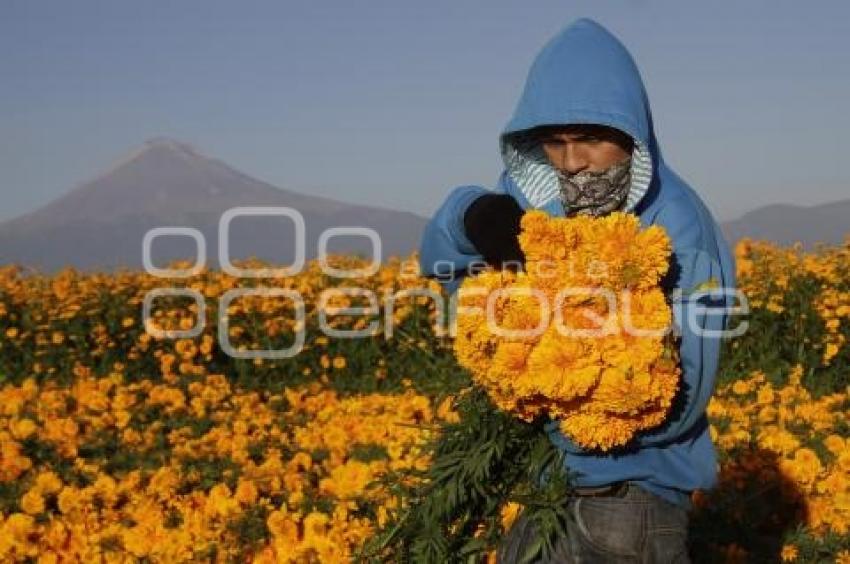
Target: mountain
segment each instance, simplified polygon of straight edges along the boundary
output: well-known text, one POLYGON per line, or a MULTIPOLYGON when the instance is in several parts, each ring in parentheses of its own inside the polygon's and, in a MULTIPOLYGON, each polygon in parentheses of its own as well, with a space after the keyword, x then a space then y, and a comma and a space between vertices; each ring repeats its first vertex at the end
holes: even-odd
POLYGON ((737 219, 721 223, 721 227, 728 241, 732 246, 738 240, 744 237, 769 240, 784 246, 800 241, 805 249, 812 250, 818 241, 833 245, 842 243, 845 234, 850 233, 850 199, 812 206, 801 206, 786 204, 775 204, 761 207, 746 213, 737 219))
MULTIPOLYGON (((278 188, 244 174, 220 161, 203 155, 187 144, 167 138, 158 138, 149 141, 95 178, 31 213, 0 223, 0 265, 13 262, 31 266, 48 273, 69 265, 81 270, 111 270, 118 267, 142 268, 142 239, 150 228, 165 226, 184 226, 196 228, 203 234, 206 242, 207 266, 218 268, 218 224, 223 211, 239 206, 286 206, 298 210, 304 219, 306 237, 305 260, 317 257, 317 240, 326 227, 361 226, 374 229, 380 235, 382 263, 392 256, 406 256, 416 248, 427 220, 412 213, 339 201, 278 188)), ((290 265, 295 256, 293 222, 285 217, 235 217, 230 226, 229 248, 231 261, 253 256, 281 265, 290 265)), ((187 236, 164 236, 154 240, 151 252, 155 266, 164 267, 172 259, 194 259, 195 243, 187 236)), ((361 253, 372 257, 371 243, 365 236, 341 236, 331 238, 327 248, 330 253, 361 253)))
MULTIPOLYGON (((218 221, 226 210, 241 206, 281 206, 294 208, 303 216, 305 227, 305 259, 316 258, 318 237, 327 227, 362 226, 374 229, 380 235, 382 263, 392 256, 406 256, 417 248, 427 219, 412 213, 345 202, 278 188, 249 176, 216 159, 207 157, 185 143, 165 138, 152 139, 93 179, 31 213, 0 223, 0 264, 21 263, 48 273, 69 265, 81 270, 111 270, 119 267, 142 268, 142 238, 154 227, 186 226, 198 229, 204 235, 208 267, 218 268, 218 221)), ((743 237, 767 239, 786 246, 800 240, 809 249, 818 241, 839 244, 850 229, 850 199, 810 207, 782 204, 761 207, 720 225, 731 245, 743 237)), ((254 256, 275 264, 291 265, 295 254, 292 221, 282 217, 235 217, 230 228, 229 246, 231 261, 254 256)), ((193 259, 196 245, 188 236, 157 237, 152 246, 153 263, 161 268, 174 259, 193 259)), ((371 242, 362 236, 333 237, 327 249, 333 253, 360 253, 371 258, 371 242)))

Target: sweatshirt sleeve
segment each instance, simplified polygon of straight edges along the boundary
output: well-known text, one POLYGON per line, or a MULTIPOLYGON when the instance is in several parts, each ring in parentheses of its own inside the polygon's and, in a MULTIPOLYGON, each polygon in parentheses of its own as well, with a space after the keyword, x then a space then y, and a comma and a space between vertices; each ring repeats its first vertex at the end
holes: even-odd
POLYGON ((681 270, 681 279, 670 294, 674 326, 674 334, 680 337, 679 346, 681 373, 681 384, 669 413, 662 426, 638 435, 636 441, 639 446, 658 446, 687 436, 705 417, 705 411, 714 389, 720 359, 723 333, 727 326, 731 304, 729 293, 709 288, 698 288, 702 285, 711 285, 715 280, 718 287, 727 278, 722 271, 719 261, 703 250, 687 250, 676 254, 676 264, 681 270))
POLYGON ((473 262, 483 262, 483 258, 466 235, 463 222, 464 214, 472 202, 478 197, 493 192, 480 186, 464 185, 453 188, 442 204, 427 223, 422 236, 419 251, 419 265, 422 276, 435 278, 449 294, 454 293, 463 278, 457 271, 464 270, 473 262))
MULTIPOLYGON (((719 333, 727 327, 729 295, 707 289, 694 289, 712 279, 719 281, 726 279, 718 261, 704 251, 696 249, 687 249, 674 253, 673 263, 676 273, 673 286, 665 288, 669 295, 673 316, 673 332, 680 337, 679 346, 681 373, 681 384, 665 422, 657 428, 638 434, 630 445, 638 447, 657 447, 684 439, 706 418, 705 411, 714 389, 719 362, 722 340, 719 333)), ((552 420, 544 426, 555 444, 571 454, 589 453, 560 431, 558 421, 552 420)))

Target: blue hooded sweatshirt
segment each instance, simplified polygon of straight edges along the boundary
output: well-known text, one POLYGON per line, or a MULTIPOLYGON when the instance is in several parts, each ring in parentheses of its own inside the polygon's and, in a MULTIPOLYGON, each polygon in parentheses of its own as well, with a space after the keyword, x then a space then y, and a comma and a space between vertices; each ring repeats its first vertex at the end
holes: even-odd
MULTIPOLYGON (((696 192, 665 163, 653 129, 650 107, 638 68, 625 47, 610 32, 593 20, 582 18, 566 26, 543 47, 533 62, 516 110, 498 139, 504 166, 494 192, 511 194, 523 209, 539 208, 554 216, 565 217, 557 178, 540 147, 523 140, 522 131, 546 124, 602 124, 628 133, 634 140, 630 187, 624 210, 636 214, 644 227, 658 223, 672 239, 671 269, 662 284, 673 308, 674 334, 679 335, 682 383, 666 422, 657 428, 640 434, 624 449, 602 453, 583 450, 560 431, 556 420, 545 426, 552 442, 565 452, 566 464, 579 486, 597 486, 628 480, 675 503, 688 507, 690 491, 710 488, 716 483, 717 463, 705 411, 714 387, 722 340, 715 334, 726 328, 736 282, 734 258, 715 220, 696 192), (725 294, 696 288, 707 282, 727 289, 725 294)), ((453 188, 425 228, 418 255, 423 276, 436 277, 448 294, 453 294, 462 280, 458 275, 446 280, 445 274, 484 261, 464 232, 463 216, 473 199, 492 192, 482 186, 464 185, 453 188)))

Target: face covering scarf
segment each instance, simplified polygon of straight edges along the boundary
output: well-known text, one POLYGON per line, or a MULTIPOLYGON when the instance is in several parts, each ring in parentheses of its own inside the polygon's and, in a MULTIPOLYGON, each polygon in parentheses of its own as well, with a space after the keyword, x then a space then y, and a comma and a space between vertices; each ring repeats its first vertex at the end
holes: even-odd
POLYGON ((560 169, 555 169, 560 185, 560 196, 566 215, 584 214, 596 217, 621 208, 624 204, 629 192, 631 177, 631 156, 623 161, 615 164, 602 171, 597 172, 583 171, 572 175, 560 169))

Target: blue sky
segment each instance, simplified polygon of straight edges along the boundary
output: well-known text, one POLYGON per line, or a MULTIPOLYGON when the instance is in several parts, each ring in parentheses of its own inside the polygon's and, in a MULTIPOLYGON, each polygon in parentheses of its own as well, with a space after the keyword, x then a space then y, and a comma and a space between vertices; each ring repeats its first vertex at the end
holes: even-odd
POLYGON ((406 2, 378 0, 351 2, 89 1, 0 0, 0 221, 37 208, 88 179, 149 138, 163 135, 186 141, 203 152, 277 186, 352 202, 367 203, 429 215, 453 186, 470 183, 492 187, 502 169, 496 137, 511 114, 532 59, 548 38, 579 16, 593 17, 619 37, 632 53, 642 73, 653 110, 657 136, 668 163, 696 188, 719 219, 730 219, 749 209, 776 202, 815 204, 850 197, 850 169, 844 167, 850 118, 850 3, 843 1, 692 2, 639 0, 582 1, 538 0, 532 3, 485 0, 406 2))

